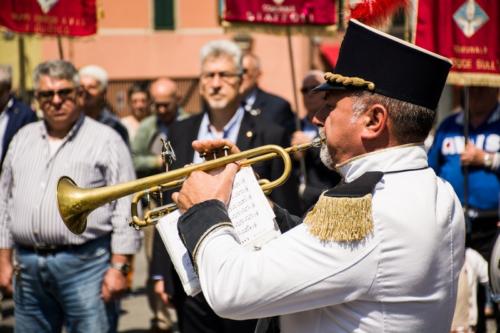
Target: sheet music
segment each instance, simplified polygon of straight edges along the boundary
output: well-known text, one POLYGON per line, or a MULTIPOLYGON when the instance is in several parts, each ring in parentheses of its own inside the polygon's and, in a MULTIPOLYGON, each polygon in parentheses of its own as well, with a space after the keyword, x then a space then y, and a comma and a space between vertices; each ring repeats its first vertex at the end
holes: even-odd
POLYGON ((200 292, 201 290, 200 284, 187 250, 181 240, 178 233, 177 227, 177 223, 181 213, 177 210, 162 218, 157 224, 156 227, 160 235, 169 255, 182 283, 184 289, 187 295, 194 296, 200 292))
MULTIPOLYGON (((271 207, 259 185, 251 167, 245 167, 238 172, 235 178, 230 202, 228 208, 228 214, 232 222, 239 240, 241 244, 251 248, 260 247, 268 241, 278 236, 280 232, 274 219, 275 215, 271 207)), ((200 284, 187 251, 178 234, 177 227, 177 222, 180 216, 179 211, 176 211, 162 218, 156 226, 165 245, 187 295, 193 296, 201 291, 200 284)))

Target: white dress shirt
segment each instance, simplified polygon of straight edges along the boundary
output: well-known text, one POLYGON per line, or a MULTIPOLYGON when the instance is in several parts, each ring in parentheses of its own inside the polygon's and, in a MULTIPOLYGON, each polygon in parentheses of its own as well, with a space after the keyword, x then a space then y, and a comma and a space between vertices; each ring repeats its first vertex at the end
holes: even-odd
POLYGON ((386 174, 374 189, 372 203, 374 232, 360 242, 322 242, 309 233, 306 225, 301 224, 255 251, 240 246, 236 240, 231 228, 221 228, 207 236, 200 245, 196 260, 203 293, 209 304, 220 316, 235 319, 261 318, 279 315, 282 332, 319 332, 449 332, 456 298, 458 276, 463 262, 465 233, 462 207, 450 185, 437 177, 432 169, 427 168, 427 156, 423 146, 408 145, 382 150, 355 158, 340 166, 339 170, 348 183, 368 171, 399 171, 413 169, 417 170, 386 174))

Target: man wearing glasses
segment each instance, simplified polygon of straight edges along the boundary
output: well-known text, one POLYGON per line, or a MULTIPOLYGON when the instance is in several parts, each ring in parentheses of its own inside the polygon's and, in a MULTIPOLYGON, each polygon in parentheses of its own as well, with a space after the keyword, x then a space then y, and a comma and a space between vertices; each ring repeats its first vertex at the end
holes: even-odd
MULTIPOLYGON (((206 105, 205 112, 177 123, 170 128, 169 135, 177 159, 174 163, 174 168, 182 168, 185 164, 202 162, 200 155, 193 150, 192 143, 195 140, 223 138, 236 143, 244 150, 268 144, 287 145, 289 140, 283 128, 248 112, 241 106, 242 94, 242 82, 241 51, 235 43, 225 40, 217 40, 207 43, 201 50, 201 71, 199 89, 206 105)), ((167 253, 160 238, 156 232, 154 243, 152 274, 164 278, 155 282, 160 286, 166 285, 164 290, 177 307, 184 309, 178 314, 181 331, 185 333, 201 332, 206 333, 243 332, 253 332, 255 328, 255 321, 234 321, 218 317, 209 307, 202 295, 187 297, 177 282, 177 278, 167 253)), ((271 197, 281 205, 293 210, 299 208, 297 181, 295 177, 291 177, 285 185, 273 191, 271 197)), ((282 161, 276 160, 258 165, 254 169, 262 178, 275 179, 282 173, 282 161)))
POLYGON ((34 72, 35 96, 43 113, 43 120, 23 127, 13 139, 6 156, 0 182, 0 285, 2 289, 14 288, 16 332, 59 332, 65 324, 67 332, 115 332, 117 325, 120 295, 126 288, 126 277, 130 257, 140 246, 140 235, 128 225, 130 199, 122 198, 111 204, 99 208, 88 217, 88 228, 82 235, 75 235, 66 228, 59 214, 56 198, 57 181, 62 176, 70 176, 79 186, 88 187, 106 186, 135 179, 131 157, 127 146, 114 130, 85 116, 75 101, 80 91, 77 71, 71 63, 60 60, 41 63, 34 72), (12 264, 12 249, 16 249, 16 268, 12 264))

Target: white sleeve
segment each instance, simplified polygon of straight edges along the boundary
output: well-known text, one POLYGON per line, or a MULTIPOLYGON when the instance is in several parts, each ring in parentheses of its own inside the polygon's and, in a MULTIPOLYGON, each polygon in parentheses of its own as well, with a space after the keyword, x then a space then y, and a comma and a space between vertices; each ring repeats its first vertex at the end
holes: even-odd
POLYGON ((353 300, 364 294, 369 290, 376 275, 378 246, 374 239, 369 238, 357 243, 342 244, 331 242, 321 242, 308 233, 306 226, 301 224, 267 244, 259 250, 251 250, 238 244, 229 228, 223 228, 211 234, 202 244, 197 256, 199 274, 202 290, 207 301, 217 314, 222 317, 242 320, 245 319, 266 317, 307 310, 353 300))
POLYGON ((466 253, 466 259, 469 265, 477 276, 480 283, 485 284, 489 282, 488 269, 488 262, 476 251, 470 248, 467 248, 466 253))

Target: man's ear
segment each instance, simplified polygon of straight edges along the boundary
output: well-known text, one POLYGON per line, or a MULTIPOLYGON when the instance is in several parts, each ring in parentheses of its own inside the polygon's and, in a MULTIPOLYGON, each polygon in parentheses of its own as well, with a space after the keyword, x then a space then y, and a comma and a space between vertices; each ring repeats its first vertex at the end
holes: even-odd
POLYGON ((386 129, 388 120, 388 111, 384 105, 378 104, 374 104, 368 108, 368 110, 361 115, 363 124, 364 126, 361 134, 363 139, 374 139, 379 137, 383 134, 386 129))

